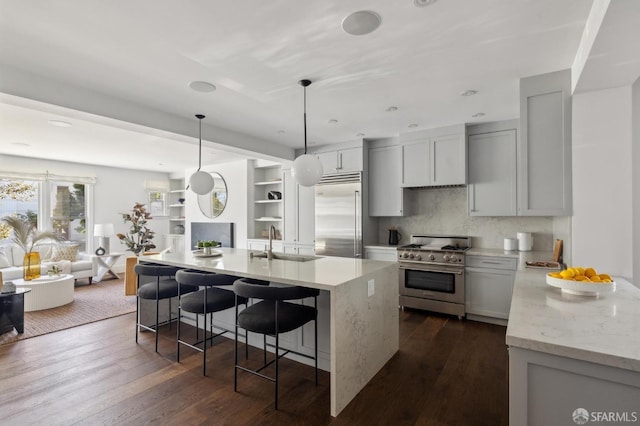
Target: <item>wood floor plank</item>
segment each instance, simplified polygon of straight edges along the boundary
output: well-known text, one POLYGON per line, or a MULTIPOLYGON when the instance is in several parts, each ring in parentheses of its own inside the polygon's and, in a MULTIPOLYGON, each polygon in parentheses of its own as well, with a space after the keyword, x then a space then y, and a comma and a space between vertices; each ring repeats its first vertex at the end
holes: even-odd
MULTIPOLYGON (((0 346, 0 405, 2 424, 93 425, 117 424, 128 425, 152 424, 165 425, 227 425, 250 424, 357 425, 382 424, 405 425, 508 425, 508 357, 504 341, 505 327, 457 319, 452 317, 408 309, 400 312, 400 350, 344 410, 336 419, 329 416, 329 373, 320 372, 320 384, 316 386, 312 367, 284 359, 281 364, 280 409, 276 411, 273 404, 273 384, 246 373, 239 373, 239 392, 233 392, 234 343, 226 338, 219 339, 207 353, 207 377, 202 377, 202 354, 187 348, 182 348, 180 364, 176 362, 175 327, 161 327, 158 354, 154 352, 154 334, 147 332, 140 334, 139 344, 135 344, 135 315, 131 314, 0 346)), ((261 363, 261 349, 250 347, 250 363, 261 363)))

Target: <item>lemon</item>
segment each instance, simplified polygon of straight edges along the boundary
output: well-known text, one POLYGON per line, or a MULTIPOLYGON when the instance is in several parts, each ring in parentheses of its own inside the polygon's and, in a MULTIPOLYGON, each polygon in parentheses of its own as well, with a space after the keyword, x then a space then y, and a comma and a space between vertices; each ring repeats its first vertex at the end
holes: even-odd
POLYGON ((612 279, 610 275, 608 274, 599 274, 599 276, 603 281, 606 280, 612 281, 612 279))
POLYGON ((602 282, 602 279, 597 275, 593 275, 595 276, 590 277, 591 281, 594 282, 602 282))
POLYGON ((576 275, 585 275, 585 269, 582 267, 577 267, 573 268, 577 271, 576 275))
POLYGON ((567 269, 560 272, 561 277, 564 279, 570 280, 574 278, 575 274, 571 269, 567 269))
POLYGON ((552 272, 553 273, 549 273, 549 276, 556 278, 562 279, 562 275, 560 273, 552 272))
POLYGON ((595 269, 593 268, 586 268, 584 274, 586 276, 590 278, 597 275, 597 273, 595 269))
POLYGON ((578 281, 589 281, 589 278, 585 277, 587 276, 581 275, 577 275, 576 277, 575 275, 575 280, 578 281))

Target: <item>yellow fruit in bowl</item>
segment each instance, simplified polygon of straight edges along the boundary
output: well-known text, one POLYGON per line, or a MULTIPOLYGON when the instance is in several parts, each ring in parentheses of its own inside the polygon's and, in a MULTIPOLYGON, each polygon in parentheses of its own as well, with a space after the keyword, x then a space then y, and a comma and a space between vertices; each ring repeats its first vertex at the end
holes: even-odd
POLYGON ((586 276, 590 278, 597 275, 597 273, 595 269, 593 268, 586 268, 584 274, 586 276))
POLYGON ((560 273, 554 272, 552 272, 548 274, 550 276, 554 278, 562 279, 562 275, 560 273))
POLYGON ((594 282, 602 282, 602 279, 597 275, 593 275, 595 276, 590 277, 591 281, 594 282))
POLYGON ((574 278, 575 274, 572 269, 568 269, 561 271, 560 274, 563 280, 564 279, 570 280, 574 278))
POLYGON ((612 279, 610 275, 608 274, 599 274, 600 279, 603 281, 607 280, 612 281, 612 279))
POLYGON ((575 276, 575 281, 589 281, 589 278, 585 277, 587 276, 582 275, 579 275, 575 276))

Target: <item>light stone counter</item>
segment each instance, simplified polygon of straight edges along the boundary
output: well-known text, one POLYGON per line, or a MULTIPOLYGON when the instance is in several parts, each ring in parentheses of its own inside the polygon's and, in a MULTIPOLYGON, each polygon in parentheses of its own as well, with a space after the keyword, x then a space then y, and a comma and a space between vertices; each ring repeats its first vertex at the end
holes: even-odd
POLYGON ((313 261, 300 262, 274 259, 270 261, 263 258, 250 258, 248 250, 224 248, 222 257, 196 258, 190 254, 170 253, 145 257, 143 261, 260 279, 281 283, 327 290, 330 295, 330 331, 329 342, 330 346, 331 404, 331 416, 337 416, 356 395, 399 349, 398 275, 397 262, 389 262, 359 259, 331 257, 321 257, 313 261), (373 286, 373 294, 369 295, 369 287, 373 286))
POLYGON ((610 293, 601 293, 599 297, 576 296, 562 293, 560 289, 546 285, 545 278, 546 271, 524 269, 517 271, 506 337, 507 345, 523 348, 640 372, 640 290, 624 279, 615 276, 616 290, 610 293))
POLYGON ((525 268, 517 271, 505 341, 509 347, 509 416, 511 425, 531 425, 572 424, 572 416, 579 408, 586 411, 590 421, 597 421, 606 412, 618 419, 634 420, 640 411, 640 290, 624 279, 615 277, 616 290, 596 297, 570 295, 546 284, 545 275, 548 271, 525 268))

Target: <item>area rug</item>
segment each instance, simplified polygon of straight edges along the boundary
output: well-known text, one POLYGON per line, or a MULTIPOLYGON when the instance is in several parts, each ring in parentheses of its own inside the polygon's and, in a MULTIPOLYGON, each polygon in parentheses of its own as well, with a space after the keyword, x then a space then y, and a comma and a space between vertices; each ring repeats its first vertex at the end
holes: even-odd
POLYGON ((60 307, 39 311, 25 312, 24 325, 24 334, 19 334, 14 330, 0 336, 0 345, 86 324, 130 313, 136 311, 136 296, 125 296, 123 279, 114 279, 88 285, 79 285, 75 287, 74 302, 60 307))

